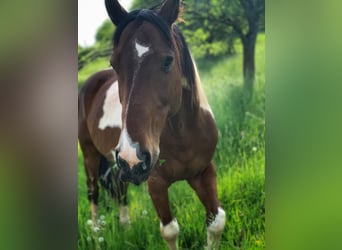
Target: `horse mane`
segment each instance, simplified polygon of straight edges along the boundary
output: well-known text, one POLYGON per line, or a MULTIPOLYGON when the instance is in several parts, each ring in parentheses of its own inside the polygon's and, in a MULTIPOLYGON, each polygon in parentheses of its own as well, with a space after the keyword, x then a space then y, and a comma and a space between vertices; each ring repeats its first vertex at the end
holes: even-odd
POLYGON ((121 35, 126 26, 131 22, 137 20, 139 27, 144 20, 152 24, 163 34, 167 41, 171 41, 169 45, 175 49, 175 53, 179 55, 180 63, 180 67, 182 71, 182 75, 186 82, 186 86, 183 86, 183 102, 185 102, 186 107, 190 109, 194 115, 197 114, 200 104, 201 86, 197 72, 196 67, 193 60, 188 46, 182 33, 176 24, 174 24, 170 27, 163 18, 159 16, 157 11, 160 7, 160 3, 149 9, 135 10, 127 14, 126 18, 119 23, 116 29, 114 34, 113 39, 114 48, 117 47, 121 35))

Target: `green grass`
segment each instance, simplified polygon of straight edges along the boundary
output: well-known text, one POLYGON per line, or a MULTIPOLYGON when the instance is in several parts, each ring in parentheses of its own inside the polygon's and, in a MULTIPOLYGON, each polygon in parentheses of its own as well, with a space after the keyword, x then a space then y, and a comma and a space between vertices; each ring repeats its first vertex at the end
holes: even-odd
POLYGON ((99 70, 111 67, 109 62, 109 58, 99 58, 97 59, 91 63, 86 65, 86 66, 79 71, 78 78, 78 86, 81 86, 84 82, 86 79, 99 70))
MULTIPOLYGON (((227 220, 225 229, 221 240, 220 249, 265 249, 265 198, 264 187, 265 175, 264 110, 265 61, 264 52, 265 38, 262 33, 258 38, 258 42, 256 50, 256 80, 252 102, 246 110, 246 114, 241 117, 239 106, 242 88, 242 68, 241 44, 236 44, 237 53, 233 57, 198 61, 199 70, 203 85, 214 113, 219 130, 219 141, 214 159, 217 169, 217 176, 218 192, 222 207, 226 212, 227 220)), ((158 250, 167 248, 160 235, 158 218, 148 194, 146 183, 138 187, 130 185, 129 190, 129 203, 131 222, 131 227, 123 228, 118 221, 118 208, 104 192, 100 193, 99 215, 104 215, 106 224, 101 231, 94 233, 86 223, 90 218, 90 209, 86 194, 86 183, 81 152, 79 152, 78 181, 79 194, 78 215, 78 249, 139 249, 158 250), (99 242, 100 237, 104 238, 104 242, 99 242)), ((180 226, 179 245, 181 249, 202 249, 206 242, 205 211, 195 194, 186 182, 176 182, 169 190, 171 208, 180 226)), ((109 65, 105 60, 98 60, 93 64, 86 67, 78 74, 80 83, 94 72, 109 65)))

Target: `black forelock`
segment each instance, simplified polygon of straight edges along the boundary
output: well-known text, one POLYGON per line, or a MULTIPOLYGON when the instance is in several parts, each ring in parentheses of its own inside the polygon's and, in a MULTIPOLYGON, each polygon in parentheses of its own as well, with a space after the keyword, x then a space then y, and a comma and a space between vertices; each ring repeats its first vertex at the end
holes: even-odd
POLYGON ((167 41, 171 41, 171 31, 169 26, 163 18, 161 18, 154 9, 148 9, 136 10, 129 13, 127 15, 125 19, 121 21, 117 27, 113 37, 114 47, 118 45, 120 37, 125 27, 131 22, 135 20, 140 21, 147 21, 154 25, 163 34, 167 40, 167 41))

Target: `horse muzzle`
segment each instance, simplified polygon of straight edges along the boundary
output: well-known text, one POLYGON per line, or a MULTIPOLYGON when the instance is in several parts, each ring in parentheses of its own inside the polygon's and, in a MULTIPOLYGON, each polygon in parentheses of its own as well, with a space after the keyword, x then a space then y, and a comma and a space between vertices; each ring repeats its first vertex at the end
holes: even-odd
POLYGON ((142 182, 146 181, 150 173, 152 168, 151 161, 151 157, 149 153, 145 152, 140 154, 139 158, 141 161, 137 163, 132 166, 124 159, 120 157, 119 150, 117 150, 116 153, 116 160, 119 167, 121 169, 119 177, 121 181, 126 182, 131 182, 136 185, 140 185, 142 182))

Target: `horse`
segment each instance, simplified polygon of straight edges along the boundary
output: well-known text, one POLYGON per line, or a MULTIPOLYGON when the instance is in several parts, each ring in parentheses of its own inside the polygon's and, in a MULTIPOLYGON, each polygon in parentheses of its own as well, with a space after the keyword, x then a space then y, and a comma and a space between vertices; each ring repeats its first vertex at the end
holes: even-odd
POLYGON ((119 219, 121 224, 126 225, 130 223, 127 205, 127 195, 128 183, 120 181, 119 174, 114 156, 106 154, 118 140, 121 132, 121 125, 116 121, 120 121, 121 107, 118 97, 118 90, 117 77, 115 73, 112 69, 107 69, 98 72, 89 77, 85 82, 79 92, 78 101, 78 136, 81 149, 83 153, 85 171, 87 178, 87 182, 88 198, 91 204, 91 212, 93 227, 97 226, 97 209, 99 192, 98 181, 100 181, 101 185, 119 205, 120 209, 119 219), (112 139, 108 141, 108 137, 112 139))
POLYGON ((181 32, 175 23, 180 16, 180 0, 167 0, 149 9, 136 10, 128 13, 116 0, 105 0, 106 11, 116 28, 113 39, 113 53, 110 60, 113 69, 112 78, 104 84, 99 80, 85 91, 79 105, 83 105, 81 119, 86 121, 84 131, 79 133, 79 137, 87 137, 87 143, 80 143, 83 151, 87 151, 85 160, 86 170, 91 168, 88 181, 89 198, 93 208, 92 212, 96 214, 97 170, 101 157, 108 161, 117 163, 119 170, 117 175, 121 184, 131 183, 138 185, 147 180, 148 191, 160 221, 160 233, 170 250, 178 249, 177 240, 180 231, 177 219, 172 215, 169 204, 168 189, 174 182, 185 180, 196 193, 206 210, 207 242, 207 249, 218 249, 226 218, 225 212, 220 205, 217 193, 216 174, 213 158, 218 138, 218 134, 214 116, 203 90, 195 62, 181 32))

